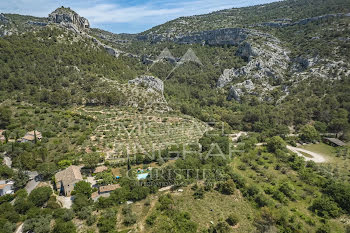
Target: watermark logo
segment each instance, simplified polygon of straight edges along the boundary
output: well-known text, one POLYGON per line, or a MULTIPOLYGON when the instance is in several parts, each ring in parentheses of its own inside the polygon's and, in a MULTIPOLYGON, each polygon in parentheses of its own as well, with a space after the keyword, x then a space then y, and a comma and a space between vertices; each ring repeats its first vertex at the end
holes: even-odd
POLYGON ((174 57, 168 48, 164 48, 160 54, 148 69, 148 70, 152 68, 155 64, 164 60, 166 60, 170 62, 175 64, 175 66, 168 74, 164 80, 165 80, 169 79, 172 73, 182 65, 186 63, 187 62, 193 62, 197 64, 202 66, 203 65, 202 63, 193 50, 190 47, 187 51, 179 60, 174 57))

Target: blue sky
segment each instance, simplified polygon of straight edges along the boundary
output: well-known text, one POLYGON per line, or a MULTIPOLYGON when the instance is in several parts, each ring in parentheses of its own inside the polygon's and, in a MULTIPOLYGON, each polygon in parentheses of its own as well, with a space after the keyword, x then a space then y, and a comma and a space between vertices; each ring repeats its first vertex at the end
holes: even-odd
POLYGON ((141 32, 150 28, 181 16, 187 16, 208 13, 214 11, 235 7, 240 7, 268 3, 276 1, 277 0, 186 0, 145 0, 147 1, 134 0, 59 0, 0 0, 0 12, 5 13, 14 13, 38 16, 46 16, 55 9, 61 6, 70 7, 78 13, 89 20, 92 27, 96 27, 116 33, 134 33, 141 32))

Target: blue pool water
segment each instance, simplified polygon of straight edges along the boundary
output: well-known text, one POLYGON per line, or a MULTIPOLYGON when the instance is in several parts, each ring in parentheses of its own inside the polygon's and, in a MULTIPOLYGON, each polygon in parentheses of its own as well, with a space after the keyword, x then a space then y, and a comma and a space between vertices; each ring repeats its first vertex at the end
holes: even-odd
POLYGON ((138 174, 137 177, 138 180, 146 179, 148 175, 148 173, 144 173, 142 174, 138 174))

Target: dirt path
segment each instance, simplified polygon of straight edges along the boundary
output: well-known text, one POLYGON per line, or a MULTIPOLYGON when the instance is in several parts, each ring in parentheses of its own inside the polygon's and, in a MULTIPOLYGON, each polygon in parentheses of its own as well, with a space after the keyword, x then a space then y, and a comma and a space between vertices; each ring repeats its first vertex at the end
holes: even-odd
POLYGON ((155 197, 151 200, 148 212, 147 213, 139 222, 137 225, 137 230, 138 228, 139 232, 145 232, 145 226, 147 217, 151 214, 158 200, 158 196, 153 196, 155 197))
POLYGON ((300 156, 304 157, 306 161, 314 161, 316 163, 321 163, 326 162, 326 160, 324 156, 320 154, 313 152, 300 148, 289 146, 287 146, 287 150, 288 149, 295 153, 299 156, 300 156), (303 152, 308 154, 314 158, 310 158, 305 156, 301 153, 299 152, 303 152))

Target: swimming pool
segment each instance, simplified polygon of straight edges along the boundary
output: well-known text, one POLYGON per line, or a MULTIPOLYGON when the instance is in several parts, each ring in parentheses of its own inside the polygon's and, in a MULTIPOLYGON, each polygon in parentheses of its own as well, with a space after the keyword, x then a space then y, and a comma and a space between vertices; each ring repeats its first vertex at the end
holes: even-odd
POLYGON ((144 174, 139 174, 137 175, 137 179, 140 180, 146 179, 149 173, 142 173, 144 174))

